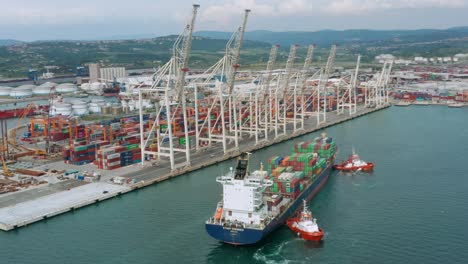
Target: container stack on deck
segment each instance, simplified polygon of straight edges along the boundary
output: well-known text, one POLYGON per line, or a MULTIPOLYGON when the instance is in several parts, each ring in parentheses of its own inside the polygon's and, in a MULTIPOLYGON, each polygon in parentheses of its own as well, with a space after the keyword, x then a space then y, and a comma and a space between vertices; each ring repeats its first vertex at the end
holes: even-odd
POLYGON ((269 191, 273 193, 278 193, 286 197, 290 196, 294 198, 298 196, 308 183, 315 179, 327 166, 327 159, 333 155, 335 151, 335 144, 331 138, 321 139, 323 138, 317 138, 312 141, 296 143, 290 156, 281 157, 283 156, 276 156, 268 159, 267 169, 269 173, 268 178, 274 182, 269 191))

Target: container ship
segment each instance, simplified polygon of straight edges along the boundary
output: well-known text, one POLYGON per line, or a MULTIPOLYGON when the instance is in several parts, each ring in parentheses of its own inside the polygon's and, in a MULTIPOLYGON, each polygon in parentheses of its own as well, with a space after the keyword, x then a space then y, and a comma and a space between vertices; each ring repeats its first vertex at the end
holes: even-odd
POLYGON ((332 139, 322 133, 322 137, 318 137, 311 141, 296 143, 290 156, 278 156, 268 159, 267 170, 262 169, 264 164, 260 164, 260 169, 250 173, 249 153, 242 153, 237 162, 236 169, 231 168, 226 175, 217 177, 216 181, 223 185, 223 198, 218 204, 213 216, 208 219, 205 225, 207 233, 212 237, 225 243, 236 245, 245 245, 254 244, 260 241, 273 231, 282 225, 301 208, 302 200, 310 200, 318 192, 328 179, 336 156, 336 147, 332 139))

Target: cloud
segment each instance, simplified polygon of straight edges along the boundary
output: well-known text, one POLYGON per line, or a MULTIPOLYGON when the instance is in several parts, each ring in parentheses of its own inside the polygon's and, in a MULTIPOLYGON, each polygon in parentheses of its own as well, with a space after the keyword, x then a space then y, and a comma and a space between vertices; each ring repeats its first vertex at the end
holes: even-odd
POLYGON ((341 15, 342 14, 355 14, 359 13, 383 10, 396 9, 413 9, 436 8, 462 8, 468 6, 468 0, 334 0, 324 8, 324 11, 329 13, 341 15))
POLYGON ((256 17, 279 17, 293 15, 299 16, 304 15, 308 15, 312 10, 312 6, 311 1, 303 0, 275 0, 262 3, 255 0, 229 0, 223 3, 219 3, 203 7, 200 16, 200 20, 204 22, 213 22, 220 23, 222 26, 230 24, 234 19, 240 19, 242 13, 244 9, 252 9, 252 14, 256 17))
POLYGON ((2 16, 0 16, 0 23, 12 23, 20 25, 26 25, 35 23, 48 24, 73 23, 78 22, 82 23, 89 19, 95 18, 100 15, 95 9, 81 8, 73 7, 65 9, 37 7, 35 8, 24 9, 5 7, 2 11, 2 16))

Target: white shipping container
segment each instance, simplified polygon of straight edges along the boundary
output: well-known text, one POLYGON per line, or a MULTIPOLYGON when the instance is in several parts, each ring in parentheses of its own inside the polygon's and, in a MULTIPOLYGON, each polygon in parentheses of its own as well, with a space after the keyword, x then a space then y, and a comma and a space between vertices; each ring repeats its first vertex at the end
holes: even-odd
POLYGON ((113 153, 115 154, 110 154, 106 156, 106 158, 107 160, 116 158, 120 157, 120 153, 113 153))

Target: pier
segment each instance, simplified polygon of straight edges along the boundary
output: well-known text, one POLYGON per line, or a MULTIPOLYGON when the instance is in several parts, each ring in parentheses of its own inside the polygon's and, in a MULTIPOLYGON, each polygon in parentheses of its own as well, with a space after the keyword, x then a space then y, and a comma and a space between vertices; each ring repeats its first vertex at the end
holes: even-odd
MULTIPOLYGON (((6 231, 15 229, 24 226, 92 204, 114 197, 185 174, 238 156, 242 152, 252 152, 264 148, 314 132, 388 108, 391 105, 386 105, 376 108, 370 108, 358 107, 357 113, 353 115, 343 114, 339 115, 335 112, 327 114, 327 122, 317 125, 315 118, 305 120, 305 129, 293 133, 292 127, 288 128, 288 133, 273 140, 255 145, 255 139, 247 138, 242 141, 237 151, 224 154, 222 148, 214 148, 199 152, 193 152, 192 157, 192 165, 182 167, 172 170, 169 161, 160 161, 156 166, 147 166, 133 165, 132 171, 121 170, 121 172, 115 171, 112 176, 122 175, 137 182, 133 184, 119 185, 110 182, 110 175, 104 178, 99 182, 89 183, 73 188, 55 188, 48 186, 16 193, 11 193, 0 198, 0 229, 6 231)), ((183 159, 183 156, 176 156, 176 159, 183 159)))

